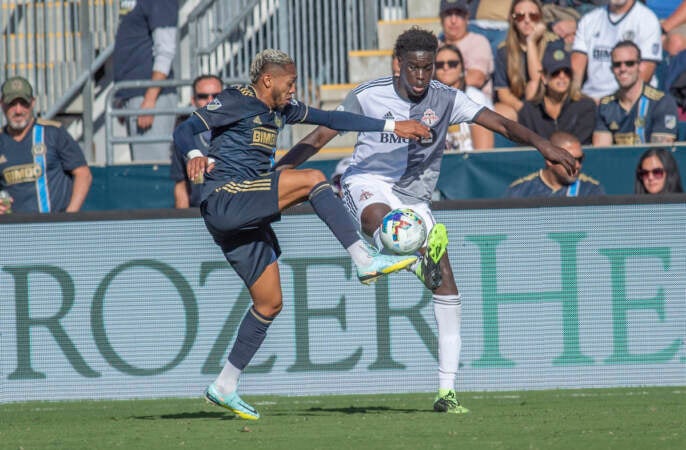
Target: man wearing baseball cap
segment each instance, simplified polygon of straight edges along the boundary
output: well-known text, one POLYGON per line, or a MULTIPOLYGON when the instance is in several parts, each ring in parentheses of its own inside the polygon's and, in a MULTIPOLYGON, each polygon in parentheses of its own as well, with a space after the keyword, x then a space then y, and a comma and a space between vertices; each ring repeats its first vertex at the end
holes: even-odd
POLYGON ((581 94, 578 87, 572 84, 572 71, 569 53, 561 49, 548 48, 544 53, 542 64, 543 72, 540 85, 535 97, 530 101, 525 101, 523 106, 518 113, 518 122, 533 130, 542 136, 549 139, 557 131, 564 131, 572 134, 584 145, 590 145, 595 124, 596 105, 592 99, 581 94))
MULTIPOLYGON (((92 176, 81 149, 72 137, 62 128, 59 122, 34 118, 35 98, 31 84, 23 77, 16 76, 8 79, 2 84, 0 104, 4 113, 6 124, 0 133, 0 189, 8 192, 12 200, 12 212, 77 212, 84 202, 92 181, 92 176)), ((0 204, 0 215, 9 212, 9 206, 0 204)))
POLYGON ((468 31, 470 10, 476 3, 465 0, 441 0, 439 14, 441 20, 442 32, 438 37, 441 44, 455 45, 461 51, 464 60, 465 76, 466 85, 482 90, 487 97, 492 97, 493 89, 491 78, 494 71, 494 59, 491 45, 486 37, 478 33, 468 31))

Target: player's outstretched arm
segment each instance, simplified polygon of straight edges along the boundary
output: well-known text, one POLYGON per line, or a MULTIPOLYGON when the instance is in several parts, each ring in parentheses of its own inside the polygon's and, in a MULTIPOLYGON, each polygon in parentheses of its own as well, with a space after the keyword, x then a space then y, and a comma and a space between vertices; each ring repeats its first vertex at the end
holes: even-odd
POLYGON ((324 111, 311 108, 308 114, 307 122, 322 124, 292 147, 274 166, 274 170, 281 170, 285 168, 293 168, 297 167, 319 151, 325 145, 333 139, 337 133, 336 129, 342 131, 380 131, 393 132, 400 137, 415 140, 432 136, 430 129, 416 120, 390 121, 375 119, 353 113, 337 111, 324 111))
POLYGON ((337 131, 331 129, 324 126, 319 126, 292 147, 274 166, 274 170, 280 170, 288 168, 295 168, 306 161, 315 154, 325 145, 333 139, 337 135, 337 131))
POLYGON ((565 169, 570 175, 574 173, 576 169, 576 162, 573 156, 565 150, 552 144, 548 141, 531 130, 518 123, 508 119, 499 114, 484 108, 474 121, 476 123, 502 135, 511 140, 535 147, 542 155, 546 159, 554 163, 562 164, 565 169))

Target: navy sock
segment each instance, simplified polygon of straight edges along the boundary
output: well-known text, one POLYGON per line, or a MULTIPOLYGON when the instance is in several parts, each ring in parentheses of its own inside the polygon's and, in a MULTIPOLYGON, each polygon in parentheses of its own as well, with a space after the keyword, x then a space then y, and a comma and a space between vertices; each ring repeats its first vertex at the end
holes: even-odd
POLYGON ((260 315, 252 306, 245 316, 240 325, 237 335, 236 340, 228 357, 228 361, 241 371, 246 367, 260 347, 266 336, 266 331, 274 319, 260 315))
POLYGON ((342 204, 339 198, 337 198, 328 182, 324 181, 316 184, 308 196, 313 209, 320 219, 326 224, 343 247, 347 249, 360 239, 355 222, 345 209, 342 204))

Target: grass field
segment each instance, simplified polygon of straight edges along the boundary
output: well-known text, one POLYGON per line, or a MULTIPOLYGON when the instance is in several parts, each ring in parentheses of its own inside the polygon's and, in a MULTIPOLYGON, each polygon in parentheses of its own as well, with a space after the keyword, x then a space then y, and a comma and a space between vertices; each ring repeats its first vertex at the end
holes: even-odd
POLYGON ((245 421, 233 418, 232 414, 198 399, 176 399, 121 401, 35 402, 0 405, 0 449, 229 449, 457 449, 686 449, 686 388, 663 388, 600 389, 511 392, 463 393, 460 400, 473 412, 466 415, 437 414, 430 411, 433 397, 429 394, 337 396, 315 397, 247 397, 260 411, 263 417, 258 421, 245 421))

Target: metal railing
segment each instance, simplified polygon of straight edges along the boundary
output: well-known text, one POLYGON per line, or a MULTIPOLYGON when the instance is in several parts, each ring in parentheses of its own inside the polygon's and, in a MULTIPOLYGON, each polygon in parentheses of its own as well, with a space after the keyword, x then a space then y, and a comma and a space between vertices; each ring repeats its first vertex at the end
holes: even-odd
MULTIPOLYGON (((196 109, 191 106, 181 106, 173 108, 156 108, 143 110, 117 107, 115 98, 117 92, 123 89, 157 87, 179 87, 192 86, 193 80, 173 80, 149 81, 129 81, 114 83, 106 98, 105 124, 106 144, 106 165, 113 165, 115 160, 114 155, 114 146, 120 144, 170 142, 174 141, 172 135, 128 136, 114 136, 114 120, 141 115, 173 115, 178 116, 191 114, 196 109)), ((245 83, 245 80, 223 80, 224 85, 245 83)))
POLYGON ((46 111, 58 102, 63 110, 75 95, 62 100, 82 74, 91 72, 91 65, 95 56, 108 52, 108 48, 114 40, 118 17, 118 0, 71 0, 53 1, 31 0, 1 0, 0 17, 0 76, 2 80, 17 75, 27 78, 33 85, 39 111, 46 111))
POLYGON ((256 53, 266 48, 277 48, 288 52, 296 62, 298 74, 298 96, 304 103, 317 104, 319 85, 324 84, 338 84, 347 82, 348 51, 375 48, 377 44, 377 20, 391 17, 399 19, 406 17, 406 0, 235 0, 231 2, 214 0, 204 0, 189 14, 188 23, 193 77, 203 73, 217 73, 223 78, 248 78, 250 61, 256 53))

